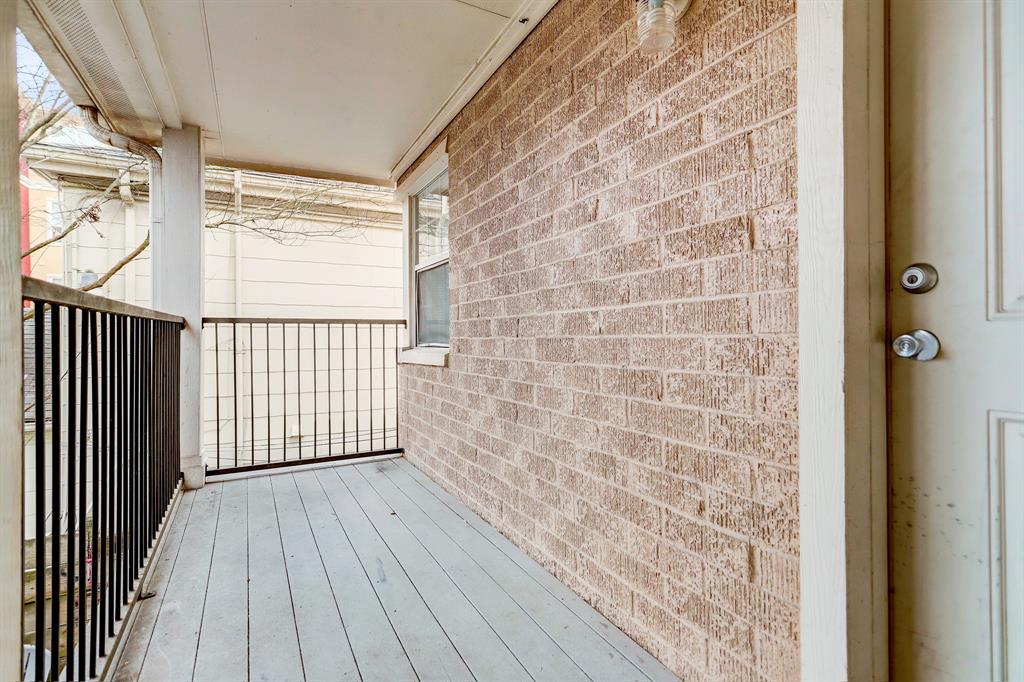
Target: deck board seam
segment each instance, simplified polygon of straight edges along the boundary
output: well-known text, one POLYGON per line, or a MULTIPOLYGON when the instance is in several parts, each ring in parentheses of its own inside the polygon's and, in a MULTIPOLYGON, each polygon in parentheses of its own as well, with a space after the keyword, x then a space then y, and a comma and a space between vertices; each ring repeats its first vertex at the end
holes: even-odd
POLYGON ((293 625, 295 630, 300 667, 302 671, 304 680, 306 677, 305 665, 302 650, 302 642, 298 627, 298 618, 295 612, 294 598, 292 592, 291 580, 283 540, 275 490, 273 484, 273 477, 270 478, 271 496, 274 504, 275 520, 278 532, 278 537, 280 545, 285 574, 286 582, 288 586, 288 594, 293 616, 293 625))
MULTIPOLYGON (((166 588, 170 583, 184 544, 184 538, 191 520, 192 511, 195 507, 194 500, 194 492, 192 502, 189 506, 175 555, 165 579, 160 597, 160 603, 152 625, 150 626, 145 649, 140 660, 139 674, 140 676, 149 653, 149 649, 154 635, 156 631, 156 625, 159 619, 159 615, 163 608, 167 593, 166 588)), ((125 640, 126 645, 133 633, 135 623, 133 623, 132 631, 128 632, 125 640)), ((116 671, 114 676, 117 677, 116 671)))
POLYGON ((203 604, 200 611, 199 628, 196 637, 196 648, 193 660, 191 679, 194 680, 201 640, 206 607, 209 591, 209 583, 216 551, 219 521, 221 511, 223 503, 223 484, 219 484, 220 492, 214 526, 213 541, 211 547, 209 564, 207 574, 206 588, 203 593, 203 604))
POLYGON ((251 618, 250 614, 251 598, 251 575, 249 521, 249 486, 246 482, 245 491, 246 495, 245 500, 245 527, 246 549, 246 678, 247 682, 251 679, 252 675, 251 668, 251 618))
POLYGON ((357 560, 359 566, 366 578, 374 595, 398 642, 417 680, 421 679, 414 663, 392 620, 388 610, 381 599, 366 568, 364 563, 342 522, 339 514, 318 476, 314 473, 313 478, 324 494, 325 500, 333 512, 338 525, 357 560))
POLYGON ((354 470, 366 481, 374 495, 378 497, 384 505, 392 510, 396 518, 448 579, 459 593, 488 627, 530 679, 536 682, 536 678, 533 676, 490 621, 480 610, 476 603, 472 600, 455 579, 439 561, 432 551, 425 545, 381 494, 377 490, 357 465, 354 470))
POLYGON ((462 653, 429 605, 424 598, 420 589, 412 579, 405 567, 395 554, 368 514, 349 487, 347 483, 340 475, 337 468, 330 469, 338 478, 367 520, 374 532, 378 536, 385 547, 405 576, 410 585, 420 599, 427 611, 437 624, 439 629, 444 635, 474 680, 478 680, 462 653))
MULTIPOLYGON (((459 584, 449 571, 441 563, 430 549, 380 492, 369 477, 362 471, 362 464, 354 468, 367 482, 374 493, 386 506, 392 510, 400 523, 409 530, 410 534, 452 583, 459 592, 480 616, 480 618, 495 635, 516 661, 530 679, 535 680, 534 674, 530 673, 519 657, 501 634, 484 614, 473 600, 459 584)), ((518 601, 499 585, 499 590, 507 596, 538 628, 570 661, 587 679, 592 679, 572 658, 525 609, 520 606, 518 601)), ((477 562, 470 553, 463 548, 463 553, 494 583, 495 581, 477 562)), ((425 516, 433 522, 428 513, 424 512, 425 516)))
MULTIPOLYGON (((656 682, 655 678, 650 675, 646 670, 636 664, 628 653, 621 650, 615 642, 611 641, 598 629, 594 627, 580 616, 560 599, 557 594, 553 593, 548 587, 527 571, 510 555, 503 548, 477 529, 473 524, 466 520, 466 523, 476 532, 499 551, 509 557, 523 572, 541 588, 565 606, 581 624, 598 634, 605 642, 622 656, 626 660, 632 665, 646 678, 652 682, 656 682)), ((461 518, 465 519, 466 517, 444 499, 433 491, 420 480, 410 474, 410 478, 431 495, 432 495, 461 518)), ((399 461, 404 461, 406 465, 398 464, 396 465, 402 468, 416 468, 406 458, 399 458, 399 461)), ((619 628, 609 621, 612 626, 621 631, 619 628)), ((526 555, 529 560, 532 561, 534 560, 526 555)), ((470 513, 476 513, 470 509, 470 513)))
MULTIPOLYGON (((393 482, 387 470, 381 470, 382 474, 389 480, 398 492, 409 500, 422 514, 433 525, 454 544, 460 547, 478 569, 502 592, 523 612, 552 643, 559 650, 578 668, 585 678, 589 680, 593 679, 569 652, 555 639, 544 625, 522 606, 517 598, 478 561, 474 554, 462 546, 457 539, 451 536, 439 522, 426 510, 422 508, 408 492, 393 482)), ((570 609, 553 597, 555 603, 572 613, 570 609)), ((623 655, 623 660, 627 660, 623 655)), ((515 565, 509 558, 510 562, 515 565)))
POLYGON ((357 674, 360 680, 364 679, 360 668, 359 661, 349 635, 338 599, 334 589, 334 586, 330 579, 330 574, 319 545, 314 528, 300 490, 292 474, 290 476, 295 487, 297 496, 307 522, 312 540, 322 567, 326 581, 331 592, 332 596, 343 632, 355 665, 357 674))

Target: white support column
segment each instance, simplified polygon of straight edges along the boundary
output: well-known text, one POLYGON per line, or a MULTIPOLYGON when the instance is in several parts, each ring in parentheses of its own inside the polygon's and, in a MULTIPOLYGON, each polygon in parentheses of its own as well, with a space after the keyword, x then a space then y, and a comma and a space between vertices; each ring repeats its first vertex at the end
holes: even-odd
POLYGON ((181 384, 180 423, 182 468, 187 488, 198 488, 204 485, 205 478, 201 454, 202 434, 202 321, 204 295, 204 241, 205 205, 204 178, 205 156, 201 128, 186 125, 180 129, 163 129, 163 154, 164 220, 160 230, 154 230, 152 237, 153 308, 184 316, 187 326, 182 335, 181 350, 181 384))
POLYGON ((23 373, 20 262, 20 201, 18 167, 18 120, 15 36, 17 3, 3 1, 0 5, 0 680, 21 680, 22 622, 22 568, 23 546, 22 512, 23 458, 23 402, 22 387, 23 373))

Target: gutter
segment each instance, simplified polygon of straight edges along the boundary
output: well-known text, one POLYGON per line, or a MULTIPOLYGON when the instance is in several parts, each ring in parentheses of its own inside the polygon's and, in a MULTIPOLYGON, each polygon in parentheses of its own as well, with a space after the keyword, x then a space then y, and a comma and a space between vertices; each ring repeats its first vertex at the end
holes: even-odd
POLYGON ((162 234, 162 157, 154 147, 100 125, 97 108, 89 106, 82 106, 82 122, 88 132, 96 139, 111 146, 145 158, 149 164, 149 232, 157 239, 162 234))

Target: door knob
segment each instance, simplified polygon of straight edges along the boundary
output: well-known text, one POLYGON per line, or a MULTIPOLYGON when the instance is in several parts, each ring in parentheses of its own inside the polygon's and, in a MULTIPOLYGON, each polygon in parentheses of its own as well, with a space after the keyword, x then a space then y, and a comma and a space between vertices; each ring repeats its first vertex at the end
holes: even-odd
POLYGON ((897 356, 920 361, 929 361, 936 357, 940 348, 940 343, 937 337, 928 330, 918 329, 900 335, 893 340, 892 347, 897 356))

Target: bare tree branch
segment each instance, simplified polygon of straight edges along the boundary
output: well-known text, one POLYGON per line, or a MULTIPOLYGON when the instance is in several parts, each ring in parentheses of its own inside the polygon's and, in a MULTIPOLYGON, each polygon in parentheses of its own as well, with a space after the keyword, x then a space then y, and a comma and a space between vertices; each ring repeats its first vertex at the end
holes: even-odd
POLYGON ((29 122, 27 122, 19 137, 19 146, 20 152, 24 152, 28 148, 43 138, 52 127, 69 113, 73 108, 72 102, 65 102, 64 104, 47 112, 41 117, 29 122))
POLYGON ((150 243, 150 233, 147 232, 145 239, 131 252, 125 256, 111 267, 107 272, 95 281, 80 288, 80 290, 86 292, 103 286, 117 273, 145 251, 148 247, 150 243))
MULTIPOLYGON (((79 291, 87 292, 103 286, 116 274, 144 252, 150 246, 150 234, 147 232, 145 239, 130 252, 116 263, 103 275, 95 281, 78 288, 79 291)), ((34 316, 35 312, 34 308, 23 314, 23 321, 31 320, 34 316)), ((48 305, 43 308, 48 309, 48 305)))
POLYGON ((64 103, 57 108, 48 112, 41 118, 27 124, 22 132, 18 137, 19 150, 24 152, 31 146, 47 135, 50 129, 71 112, 75 105, 70 101, 64 103))
POLYGON ((48 246, 65 238, 86 221, 95 222, 99 221, 99 210, 104 203, 109 200, 113 191, 119 187, 125 176, 135 166, 132 166, 121 172, 90 205, 80 210, 80 214, 58 234, 34 245, 22 253, 20 257, 23 259, 48 246))

